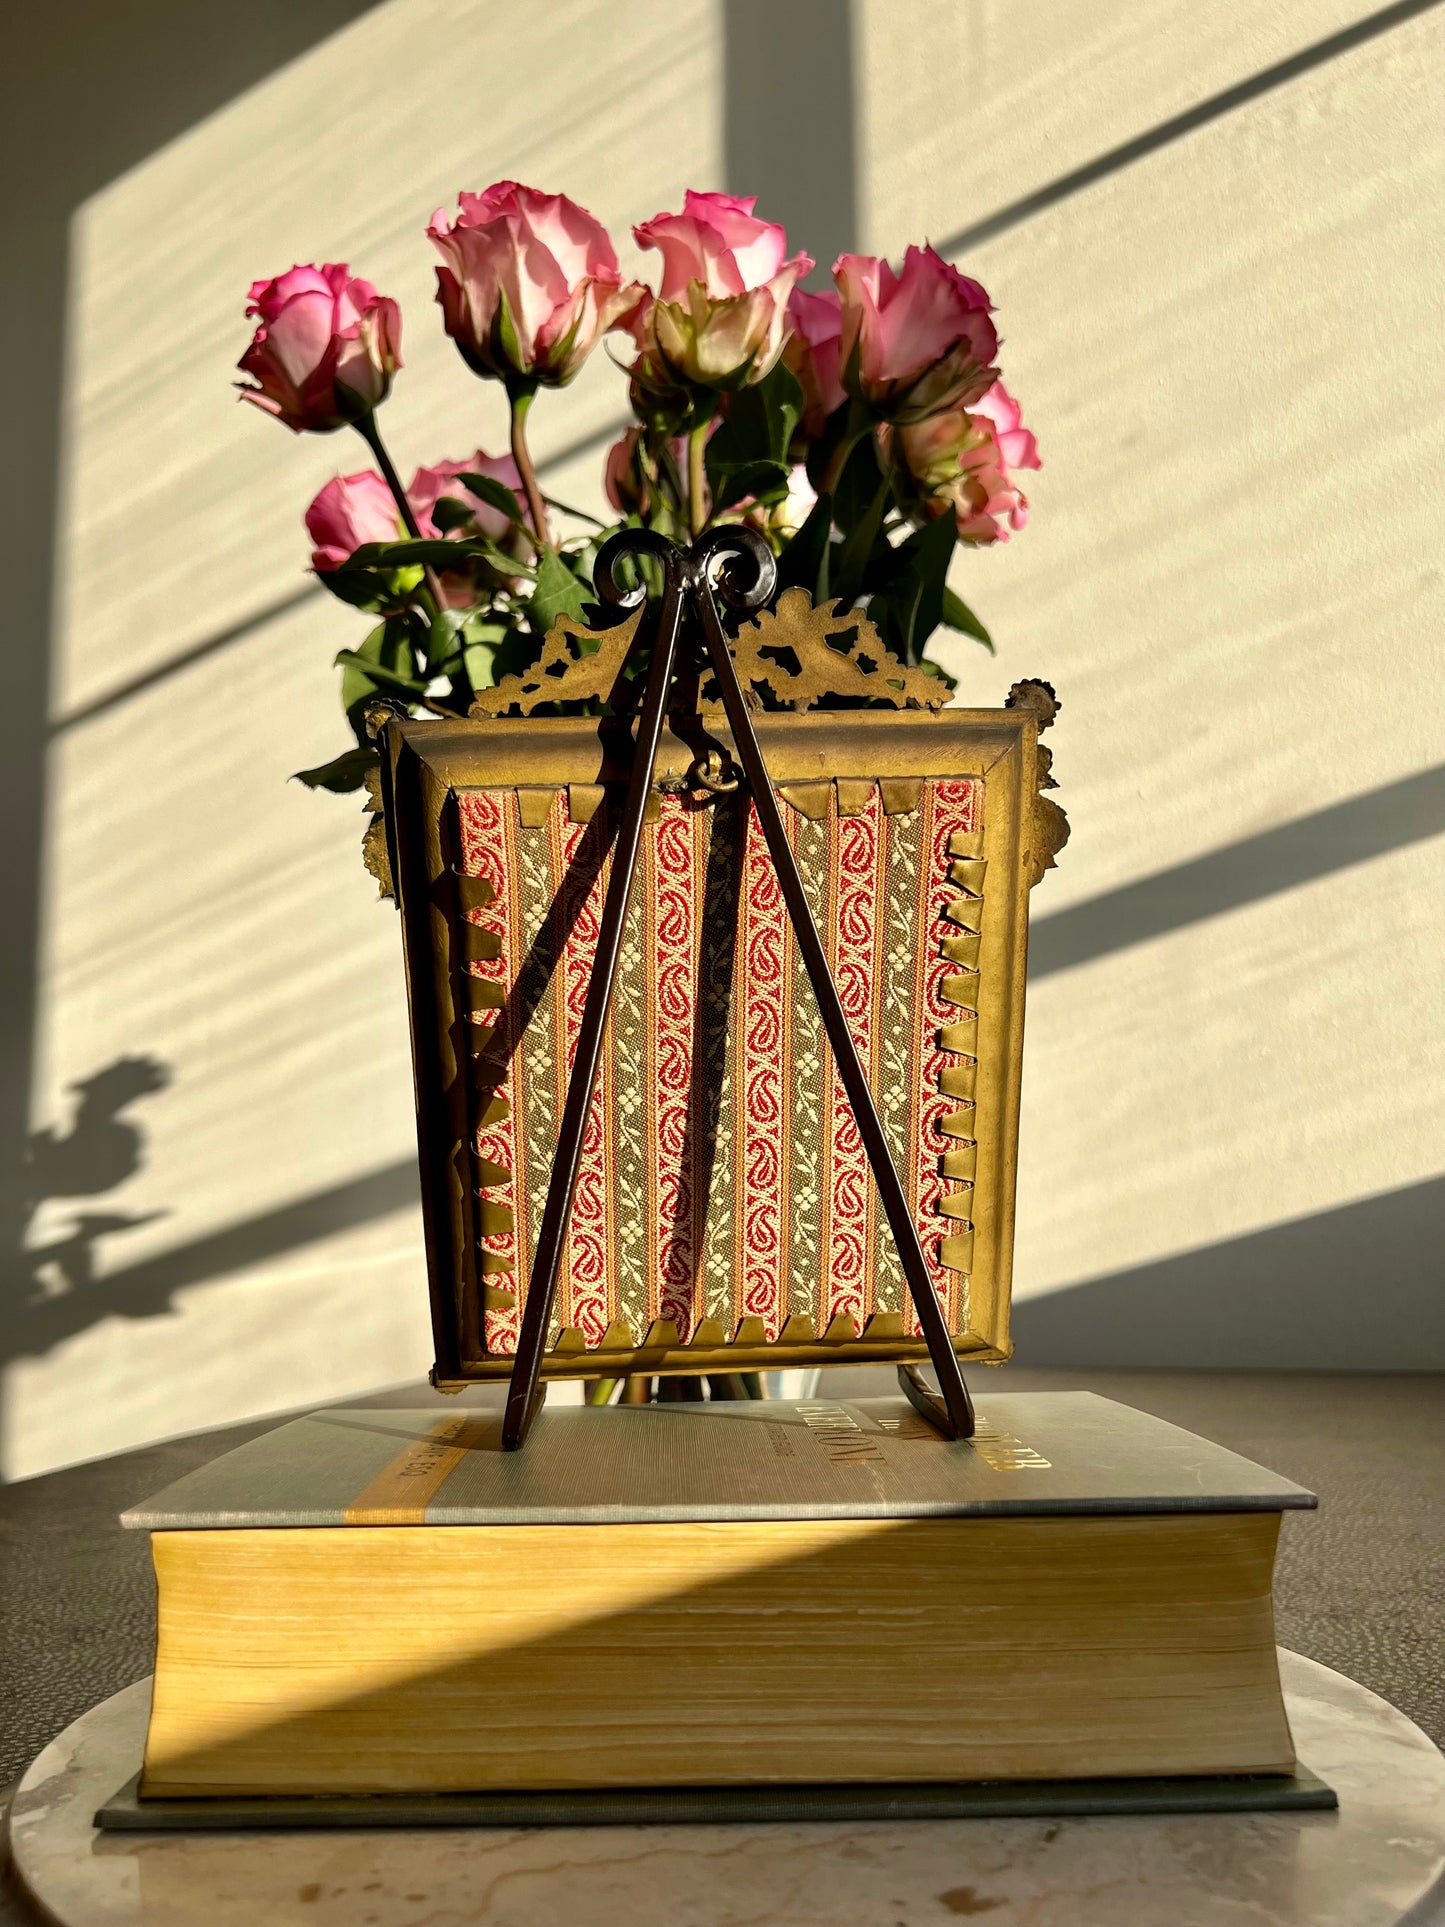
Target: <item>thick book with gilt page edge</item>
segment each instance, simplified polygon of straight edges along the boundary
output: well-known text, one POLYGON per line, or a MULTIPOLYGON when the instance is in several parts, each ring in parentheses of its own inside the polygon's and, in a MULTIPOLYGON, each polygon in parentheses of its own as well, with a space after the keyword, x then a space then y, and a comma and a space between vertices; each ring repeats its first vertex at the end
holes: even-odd
POLYGON ((1086 1393, 988 1396, 975 1443, 946 1442, 900 1398, 543 1411, 524 1453, 502 1452, 498 1414, 333 1410, 295 1421, 228 1454, 124 1515, 125 1525, 151 1531, 159 1588, 157 1673, 141 1790, 144 1799, 533 1793, 572 1789, 872 1786, 1249 1775, 1289 1782, 1295 1763, 1274 1652, 1270 1586, 1281 1511, 1315 1503, 1299 1486, 1172 1426, 1086 1393))

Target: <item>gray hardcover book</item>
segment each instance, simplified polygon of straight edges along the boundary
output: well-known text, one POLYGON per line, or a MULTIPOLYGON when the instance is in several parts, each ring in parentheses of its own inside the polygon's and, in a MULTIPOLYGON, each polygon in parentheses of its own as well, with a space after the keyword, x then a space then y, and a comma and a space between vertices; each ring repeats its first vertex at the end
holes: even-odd
POLYGON ((125 1526, 151 1530, 418 1523, 432 1525, 605 1523, 647 1521, 1269 1511, 1315 1506, 1314 1495, 1248 1460, 1153 1417, 1089 1393, 985 1395, 975 1442, 946 1442, 900 1398, 550 1409, 540 1415, 524 1452, 502 1452, 499 1413, 332 1409, 295 1420, 224 1455, 122 1515, 125 1526))

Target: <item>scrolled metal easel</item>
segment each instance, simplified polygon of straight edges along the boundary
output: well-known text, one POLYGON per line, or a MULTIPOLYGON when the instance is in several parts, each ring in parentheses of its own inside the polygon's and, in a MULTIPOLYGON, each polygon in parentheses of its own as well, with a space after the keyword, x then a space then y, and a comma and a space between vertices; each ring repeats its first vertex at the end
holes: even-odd
POLYGON ((768 602, 776 585, 776 560, 763 537, 749 528, 724 526, 708 531, 686 552, 652 530, 626 530, 608 539, 599 552, 593 578, 600 597, 619 610, 637 609, 647 591, 621 583, 617 566, 627 557, 653 556, 661 566, 663 589, 634 743, 632 763, 547 1196, 541 1220, 504 1417, 503 1446, 520 1448, 546 1396, 540 1373, 625 921, 638 861, 645 810, 676 668, 684 602, 695 609, 742 773, 760 823, 846 1094, 852 1107, 940 1387, 935 1395, 914 1366, 899 1366, 900 1382, 914 1406, 949 1438, 968 1439, 975 1429, 973 1408, 919 1241, 917 1229, 818 934, 740 682, 717 603, 717 592, 737 614, 753 614, 768 602))

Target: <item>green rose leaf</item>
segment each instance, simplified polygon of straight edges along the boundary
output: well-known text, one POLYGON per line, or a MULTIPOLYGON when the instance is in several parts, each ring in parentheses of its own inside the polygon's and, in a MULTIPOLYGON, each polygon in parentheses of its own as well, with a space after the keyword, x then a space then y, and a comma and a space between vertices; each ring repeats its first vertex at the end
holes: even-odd
POLYGON ((819 497, 803 524, 784 547, 778 559, 778 590, 796 586, 805 589, 816 605, 829 599, 829 570, 832 499, 827 495, 819 497))
POLYGON ((542 498, 545 504, 572 518, 591 524, 594 528, 607 532, 620 524, 607 524, 588 512, 584 511, 543 492, 542 498))
POLYGON ((425 655, 428 672, 434 676, 451 674, 460 664, 460 638, 470 612, 463 610, 441 609, 427 627, 425 638, 425 655))
POLYGON ((375 613, 396 601, 399 591, 397 581, 392 574, 348 564, 337 570, 317 571, 317 580, 332 594, 349 605, 375 613))
POLYGON ((714 512, 720 512, 748 499, 768 507, 782 500, 787 492, 789 469, 785 464, 765 461, 743 464, 731 471, 716 490, 711 489, 714 512))
POLYGON ((921 672, 942 682, 950 694, 958 688, 958 679, 952 676, 942 665, 925 656, 918 665, 921 672))
POLYGON ((872 502, 851 526, 842 545, 833 574, 833 593, 851 608, 866 587, 878 582, 882 570, 882 580, 888 580, 894 554, 883 532, 883 523, 890 496, 889 483, 881 476, 872 502))
POLYGON ((364 544, 354 551, 348 566, 372 569, 393 569, 431 564, 443 568, 455 562, 459 545, 448 538, 402 539, 394 542, 364 544))
POLYGON ((298 780, 311 789, 324 789, 338 794, 356 791, 363 787, 367 773, 379 765, 379 755, 374 747, 367 745, 348 749, 326 764, 294 773, 292 780, 298 780))
POLYGON ((869 604, 869 613, 885 643, 908 665, 919 664, 925 643, 942 620, 947 571, 956 541, 956 526, 950 514, 927 523, 891 552, 886 578, 869 604))
POLYGON ((414 699, 424 694, 424 685, 418 678, 412 619, 408 613, 389 617, 369 634, 357 650, 341 650, 334 661, 342 668, 341 701, 359 745, 369 747, 363 712, 368 703, 379 694, 399 694, 414 699))
POLYGON ((535 579, 536 569, 521 561, 486 537, 476 536, 469 538, 460 538, 452 547, 466 557, 484 560, 498 573, 506 577, 535 579))
POLYGON ((535 633, 544 637, 559 616, 566 615, 582 620, 588 592, 564 557, 548 548, 538 558, 535 588, 526 605, 535 633))
POLYGON ((431 512, 431 520, 438 529, 451 530, 466 527, 472 523, 476 510, 456 497, 441 495, 433 505, 431 512))
POLYGON ((505 676, 523 671, 535 661, 537 650, 536 639, 524 631, 503 621, 482 617, 469 620, 464 632, 463 657, 468 679, 473 693, 493 686, 505 676))
MULTIPOLYGON (((425 684, 418 678, 369 661, 359 651, 341 650, 335 659, 336 665, 355 674, 369 684, 364 693, 367 700, 379 690, 393 691, 420 698, 425 692, 425 684)), ((347 685, 343 677, 343 689, 347 685)))
POLYGON ((761 382, 740 389, 730 396, 729 412, 708 443, 704 458, 714 514, 750 495, 763 502, 779 500, 786 491, 789 473, 788 449, 803 407, 802 389, 793 373, 779 361, 761 382))
POLYGON ((975 639, 993 655, 995 647, 990 634, 973 611, 953 590, 945 586, 942 601, 942 620, 948 626, 975 639))
POLYGON ((522 524, 524 519, 518 498, 510 488, 495 478, 481 473, 468 472, 459 476, 459 481, 477 498, 503 514, 513 523, 522 524))
POLYGON ((834 523, 846 539, 864 517, 871 513, 880 488, 885 486, 886 478, 878 459, 875 437, 870 431, 858 441, 848 458, 838 482, 834 503, 834 523))

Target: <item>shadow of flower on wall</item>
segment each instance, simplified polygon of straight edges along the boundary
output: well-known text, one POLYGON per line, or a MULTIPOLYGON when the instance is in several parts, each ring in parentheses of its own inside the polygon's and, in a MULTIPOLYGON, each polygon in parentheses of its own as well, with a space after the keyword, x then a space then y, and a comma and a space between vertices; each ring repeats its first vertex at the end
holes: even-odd
POLYGON ((167 1088, 171 1080, 170 1067, 152 1056, 123 1057, 71 1087, 76 1096, 71 1115, 64 1127, 49 1126, 31 1133, 26 1147, 25 1226, 21 1252, 22 1312, 41 1312, 40 1324, 58 1326, 49 1343, 78 1330, 115 1308, 94 1296, 105 1283, 98 1261, 101 1240, 155 1221, 166 1212, 64 1210, 67 1201, 100 1197, 124 1183, 144 1166, 145 1135, 142 1127, 126 1113, 142 1099, 167 1088), (36 1241, 33 1235, 42 1216, 48 1227, 36 1241))

